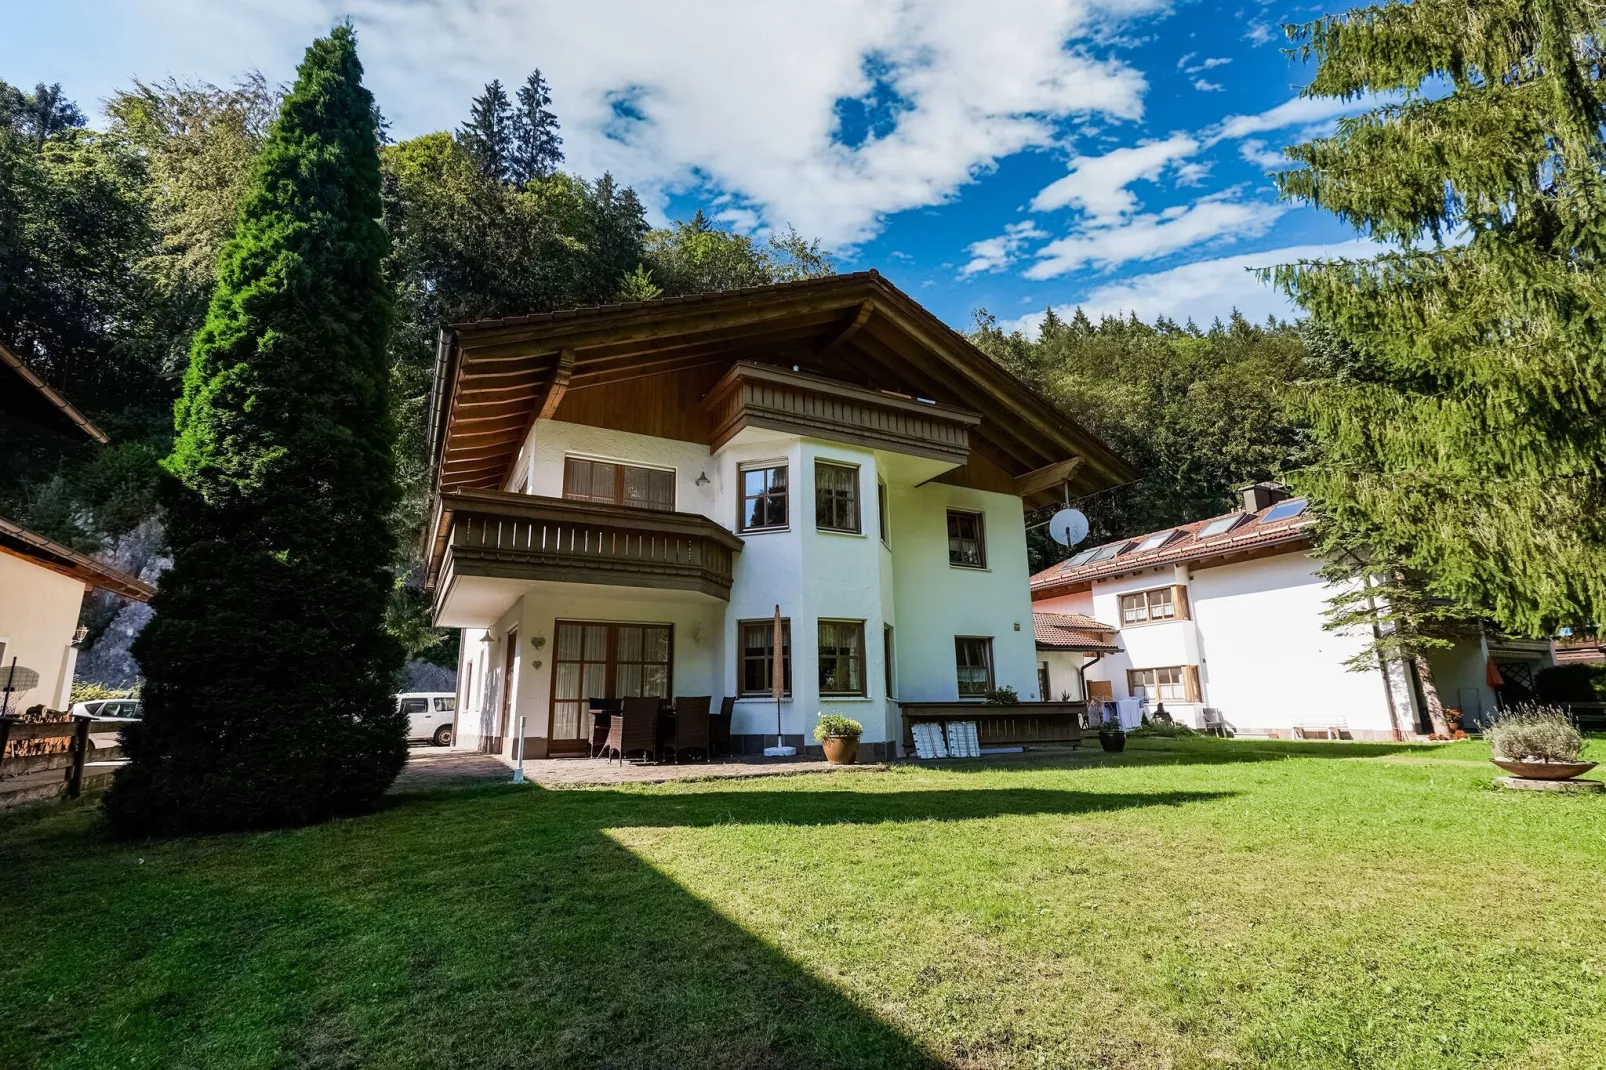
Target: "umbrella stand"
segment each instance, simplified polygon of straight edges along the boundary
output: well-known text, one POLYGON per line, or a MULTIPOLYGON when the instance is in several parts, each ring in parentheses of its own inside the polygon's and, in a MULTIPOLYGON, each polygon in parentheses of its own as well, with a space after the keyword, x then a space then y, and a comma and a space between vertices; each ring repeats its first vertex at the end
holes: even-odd
POLYGON ((780 605, 776 604, 774 613, 772 643, 772 693, 775 700, 777 720, 777 745, 763 750, 766 757, 789 757, 797 755, 796 748, 785 745, 782 721, 782 702, 785 681, 784 666, 784 631, 780 605))

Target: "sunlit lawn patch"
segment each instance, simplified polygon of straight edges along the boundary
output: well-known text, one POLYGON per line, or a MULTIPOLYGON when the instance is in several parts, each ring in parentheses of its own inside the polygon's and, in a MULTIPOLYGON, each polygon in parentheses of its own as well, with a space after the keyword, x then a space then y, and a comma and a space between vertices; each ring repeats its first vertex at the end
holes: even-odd
POLYGON ((403 797, 374 817, 293 832, 128 846, 102 841, 87 807, 10 819, 0 826, 1 1066, 900 1066, 1597 1066, 1606 1047, 1606 929, 1596 892, 1606 874, 1606 799, 1498 794, 1478 743, 1433 748, 1134 740, 1125 756, 973 763, 860 775, 556 792, 499 787, 403 797))

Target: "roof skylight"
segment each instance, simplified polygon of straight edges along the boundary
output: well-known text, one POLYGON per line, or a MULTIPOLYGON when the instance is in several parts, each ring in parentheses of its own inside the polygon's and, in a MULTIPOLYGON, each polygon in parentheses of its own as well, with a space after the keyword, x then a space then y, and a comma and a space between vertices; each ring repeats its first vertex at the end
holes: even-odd
POLYGON ((1071 568, 1084 564, 1097 552, 1097 548, 1082 550, 1066 561, 1062 568, 1071 568))
POLYGON ((1300 515, 1306 509, 1307 501, 1302 498, 1295 498, 1278 503, 1262 517, 1261 523, 1285 519, 1300 515))
POLYGON ((1198 538, 1207 538, 1230 531, 1245 519, 1246 514, 1240 513, 1235 513, 1215 519, 1198 532, 1198 538))
POLYGON ((1097 548, 1088 559, 1087 563, 1095 563, 1110 560, 1126 550, 1132 544, 1128 542, 1119 542, 1110 544, 1097 548))
POLYGON ((1134 552, 1144 552, 1160 548, 1170 541, 1176 533, 1175 529, 1170 529, 1165 531, 1154 533, 1142 540, 1135 548, 1134 552))

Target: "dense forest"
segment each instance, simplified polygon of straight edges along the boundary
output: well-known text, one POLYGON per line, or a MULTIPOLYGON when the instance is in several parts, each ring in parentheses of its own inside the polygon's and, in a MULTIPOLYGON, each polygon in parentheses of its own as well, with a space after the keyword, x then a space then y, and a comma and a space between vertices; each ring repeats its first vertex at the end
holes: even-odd
MULTIPOLYGON (((1048 397, 1133 464, 1140 476, 1134 482, 1072 503, 1090 518, 1089 544, 1156 530, 1226 512, 1235 507, 1234 488, 1246 482, 1283 476, 1300 458, 1299 386, 1316 371, 1302 329, 1274 321, 1255 326, 1233 310, 1225 324, 1217 320, 1207 330, 1162 319, 1151 325, 1134 318, 1106 317, 1095 324, 1078 309, 1068 320, 1048 310, 1037 338, 1000 330, 990 315, 980 313, 971 336, 981 349, 1048 397)), ((1033 569, 1040 569, 1069 555, 1038 526, 1028 532, 1033 569)))

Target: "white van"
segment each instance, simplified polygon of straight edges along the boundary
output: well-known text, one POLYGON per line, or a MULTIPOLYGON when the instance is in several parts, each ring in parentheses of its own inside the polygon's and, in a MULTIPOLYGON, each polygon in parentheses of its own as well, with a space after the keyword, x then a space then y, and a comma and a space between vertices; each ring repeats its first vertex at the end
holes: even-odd
POLYGON ((397 696, 399 708, 409 719, 408 740, 428 740, 438 746, 449 746, 453 743, 456 700, 455 693, 404 693, 397 696))

